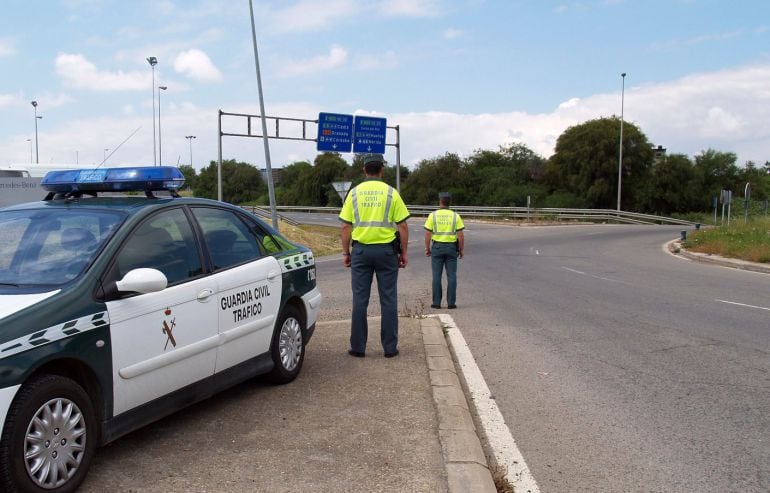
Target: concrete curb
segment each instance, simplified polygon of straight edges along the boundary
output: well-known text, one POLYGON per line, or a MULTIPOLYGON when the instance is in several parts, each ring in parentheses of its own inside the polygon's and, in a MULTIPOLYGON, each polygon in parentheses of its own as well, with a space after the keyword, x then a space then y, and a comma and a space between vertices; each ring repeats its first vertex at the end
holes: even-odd
POLYGON ((439 434, 447 475, 449 491, 455 493, 466 492, 493 493, 497 492, 473 419, 439 320, 434 318, 422 318, 420 322, 433 395, 439 423, 439 434))
POLYGON ((682 247, 681 240, 672 240, 666 246, 669 252, 682 257, 693 261, 756 272, 770 274, 770 265, 728 258, 717 255, 707 254, 687 251, 682 247))

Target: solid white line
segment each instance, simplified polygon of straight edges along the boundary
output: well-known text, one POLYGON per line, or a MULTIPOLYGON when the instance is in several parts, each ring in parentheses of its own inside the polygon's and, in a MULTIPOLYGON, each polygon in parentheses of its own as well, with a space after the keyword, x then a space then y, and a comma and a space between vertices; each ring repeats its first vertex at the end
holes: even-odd
POLYGON ((770 308, 746 304, 735 302, 724 300, 716 299, 715 301, 734 305, 751 308, 759 309, 763 310, 770 311, 770 308))
POLYGON ((437 315, 446 330, 456 358, 470 394, 471 400, 479 419, 482 428, 497 465, 502 471, 506 471, 506 477, 518 492, 540 493, 535 479, 531 474, 519 449, 495 402, 491 397, 491 393, 462 334, 450 316, 446 314, 437 315))

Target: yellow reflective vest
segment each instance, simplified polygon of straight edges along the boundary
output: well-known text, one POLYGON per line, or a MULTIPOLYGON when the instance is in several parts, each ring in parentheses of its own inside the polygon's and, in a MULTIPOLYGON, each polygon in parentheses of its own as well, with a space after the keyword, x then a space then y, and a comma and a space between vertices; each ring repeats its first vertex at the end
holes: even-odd
POLYGON ((346 197, 343 206, 339 215, 339 219, 352 225, 352 240, 365 244, 378 244, 389 243, 395 240, 396 225, 408 219, 409 213, 398 191, 378 179, 369 178, 351 190, 346 197))
POLYGON ((449 209, 438 209, 430 214, 425 221, 424 228, 432 233, 431 239, 436 242, 457 243, 457 232, 464 229, 464 225, 462 219, 459 214, 449 209))

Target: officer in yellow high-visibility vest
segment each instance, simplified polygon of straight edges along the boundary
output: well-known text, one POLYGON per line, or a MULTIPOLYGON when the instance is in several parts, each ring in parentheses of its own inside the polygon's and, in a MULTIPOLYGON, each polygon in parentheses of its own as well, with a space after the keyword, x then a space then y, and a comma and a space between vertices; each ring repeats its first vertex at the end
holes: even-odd
POLYGON ((407 221, 409 213, 398 191, 383 182, 384 160, 382 154, 364 156, 364 172, 367 179, 349 191, 338 218, 342 221, 341 236, 344 266, 351 267, 351 281, 353 300, 349 354, 356 357, 364 357, 368 335, 367 313, 373 276, 377 276, 381 313, 381 342, 386 358, 398 355, 397 281, 399 268, 407 267, 407 259, 408 234, 407 221))
POLYGON ((442 273, 446 268, 447 280, 447 304, 449 309, 456 309, 457 271, 457 260, 464 256, 464 224, 459 214, 449 208, 451 204, 451 195, 447 192, 439 193, 440 208, 429 215, 424 225, 425 233, 425 255, 431 257, 432 275, 432 301, 431 308, 440 308, 442 297, 442 273))

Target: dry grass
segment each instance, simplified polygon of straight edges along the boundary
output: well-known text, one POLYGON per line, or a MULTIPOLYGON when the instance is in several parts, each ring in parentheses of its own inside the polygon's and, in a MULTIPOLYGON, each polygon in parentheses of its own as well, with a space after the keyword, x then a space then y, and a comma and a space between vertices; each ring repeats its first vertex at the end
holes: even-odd
POLYGON ((330 226, 306 225, 293 226, 281 221, 279 228, 281 233, 287 237, 290 241, 304 245, 310 248, 313 252, 314 256, 320 256, 338 253, 342 251, 340 240, 340 232, 339 228, 330 226))

